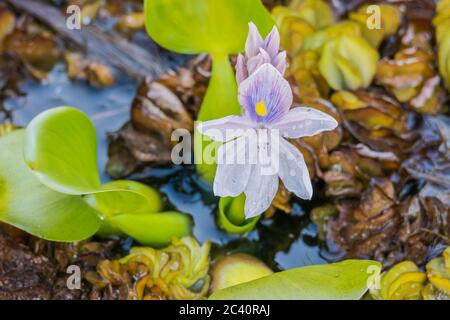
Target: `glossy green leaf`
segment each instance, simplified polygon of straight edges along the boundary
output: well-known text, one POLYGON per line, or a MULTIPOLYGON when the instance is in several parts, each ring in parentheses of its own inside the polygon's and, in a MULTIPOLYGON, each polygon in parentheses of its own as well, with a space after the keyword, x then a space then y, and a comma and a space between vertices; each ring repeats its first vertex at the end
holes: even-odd
POLYGON ((100 187, 100 180, 97 165, 96 135, 94 126, 87 116, 77 109, 69 107, 60 107, 45 111, 33 119, 26 130, 24 153, 26 163, 44 185, 56 191, 67 194, 77 195, 97 192, 100 187))
POLYGON ((181 238, 185 236, 191 235, 192 225, 192 221, 190 216, 173 211, 156 214, 152 213, 144 214, 126 214, 113 216, 108 219, 112 225, 118 228, 144 245, 159 247, 169 245, 174 238, 181 238))
POLYGON ((24 162, 22 153, 25 133, 23 129, 8 134, 0 139, 0 220, 24 230, 29 233, 47 240, 72 242, 83 240, 93 235, 100 227, 100 219, 97 212, 83 201, 81 197, 61 194, 46 187, 33 175, 24 162))
POLYGON ((145 0, 144 5, 147 33, 159 44, 167 49, 177 52, 186 54, 213 53, 234 54, 243 50, 248 30, 248 22, 253 21, 264 35, 268 33, 274 24, 270 15, 259 0, 168 0, 145 0))
POLYGON ((206 121, 223 117, 234 114, 239 114, 243 111, 238 102, 238 94, 237 85, 234 72, 226 55, 213 55, 213 65, 212 74, 207 93, 206 93, 198 118, 199 121, 206 121))
POLYGON ((88 195, 85 197, 86 201, 99 211, 103 216, 107 217, 120 214, 136 214, 154 212, 158 212, 162 210, 162 200, 160 194, 152 188, 139 182, 126 180, 118 180, 102 185, 99 192, 88 195))
POLYGON ((360 299, 368 289, 368 284, 372 283, 374 277, 378 275, 381 270, 381 266, 378 262, 366 260, 348 260, 339 263, 314 266, 308 266, 276 273, 262 278, 218 291, 211 296, 210 299, 221 300, 267 300, 271 299, 280 300, 349 300, 360 299))
POLYGON ((123 237, 127 236, 121 230, 111 224, 107 217, 122 214, 141 214, 156 213, 162 210, 162 200, 160 194, 155 190, 148 186, 138 182, 126 180, 118 180, 102 185, 100 192, 85 196, 85 200, 105 217, 97 234, 102 237, 110 237, 114 236, 123 237))
POLYGON ((102 185, 100 192, 85 196, 85 200, 105 217, 97 234, 102 237, 109 237, 113 236, 126 237, 125 233, 118 228, 114 226, 108 218, 115 215, 124 214, 145 214, 154 213, 156 214, 162 210, 162 200, 160 194, 155 190, 148 186, 138 182, 126 180, 118 180, 102 185))

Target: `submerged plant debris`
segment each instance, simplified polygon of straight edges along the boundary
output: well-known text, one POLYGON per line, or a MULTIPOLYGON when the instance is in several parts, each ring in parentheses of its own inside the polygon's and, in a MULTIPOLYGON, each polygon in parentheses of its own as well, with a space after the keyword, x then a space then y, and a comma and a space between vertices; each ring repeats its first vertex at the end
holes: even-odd
MULTIPOLYGON (((85 48, 34 13, 18 5, 21 1, 8 0, 0 3, 0 137, 19 127, 25 127, 34 116, 48 108, 60 105, 74 105, 87 113, 97 128, 100 174, 103 182, 125 178, 142 182, 160 191, 167 210, 175 210, 191 215, 194 223, 193 236, 174 240, 171 245, 161 248, 142 247, 133 239, 95 237, 77 243, 57 243, 37 238, 0 222, 0 299, 203 299, 228 281, 234 283, 218 270, 239 269, 249 261, 259 266, 262 275, 303 266, 337 262, 347 259, 371 259, 382 263, 383 269, 379 287, 372 289, 365 297, 376 299, 448 299, 450 295, 450 75, 450 5, 448 1, 390 0, 383 1, 267 0, 261 1, 272 15, 281 36, 282 49, 286 50, 289 63, 286 75, 294 94, 294 104, 305 105, 331 115, 339 125, 335 130, 289 141, 303 153, 315 192, 311 201, 300 200, 281 184, 270 208, 257 221, 233 223, 225 211, 234 205, 222 206, 192 166, 173 166, 171 159, 173 130, 183 128, 192 133, 212 75, 212 59, 206 54, 188 56, 172 53, 158 46, 146 34, 143 1, 90 0, 35 1, 63 13, 66 5, 75 4, 81 7, 83 25, 94 28, 85 48), (155 59, 150 62, 153 73, 142 76, 137 72, 126 72, 120 60, 109 60, 97 54, 98 34, 113 35, 111 56, 120 56, 122 40, 133 47, 129 54, 139 60, 143 50, 155 59), (366 28, 367 6, 374 3, 382 5, 381 31, 366 28), (78 265, 84 270, 80 290, 67 289, 68 265, 78 265), (223 227, 224 216, 231 225, 223 227)), ((238 56, 232 54, 231 60, 234 66, 238 56)))

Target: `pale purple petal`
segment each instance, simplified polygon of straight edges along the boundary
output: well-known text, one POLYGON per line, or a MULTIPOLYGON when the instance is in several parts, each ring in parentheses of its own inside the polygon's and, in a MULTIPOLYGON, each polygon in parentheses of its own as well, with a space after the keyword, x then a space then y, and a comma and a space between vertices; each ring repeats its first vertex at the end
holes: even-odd
POLYGON ((270 128, 280 130, 280 134, 284 137, 289 138, 297 138, 315 135, 324 131, 334 130, 338 125, 337 121, 332 117, 325 113, 315 109, 303 107, 297 107, 292 109, 282 118, 280 118, 270 124, 270 128))
POLYGON ((296 147, 284 139, 280 139, 279 152, 280 150, 280 162, 279 175, 285 187, 299 197, 306 200, 310 200, 312 197, 313 191, 309 173, 302 154, 296 147))
POLYGON ((272 58, 272 63, 277 70, 283 75, 285 74, 287 67, 287 58, 286 51, 281 51, 273 60, 272 58))
POLYGON ((204 135, 215 141, 226 142, 241 136, 245 134, 247 130, 253 128, 255 125, 248 117, 244 116, 239 116, 234 115, 221 118, 216 120, 212 120, 198 123, 197 130, 204 135))
POLYGON ((253 166, 250 164, 256 160, 254 160, 256 152, 255 154, 248 151, 253 149, 248 144, 254 143, 255 139, 249 139, 249 136, 245 136, 226 143, 218 148, 218 163, 213 187, 215 196, 226 197, 236 197, 243 193, 248 183, 253 166))
POLYGON ((245 47, 245 50, 247 58, 251 58, 259 53, 259 49, 263 46, 263 40, 256 26, 253 22, 249 22, 249 31, 245 47))
POLYGON ((244 209, 246 218, 251 218, 257 216, 261 214, 269 208, 278 190, 279 180, 277 175, 261 175, 261 167, 258 165, 254 165, 252 172, 245 190, 246 199, 245 204, 245 209, 244 209))
POLYGON ((247 65, 246 58, 241 54, 239 54, 237 58, 236 69, 236 78, 238 85, 248 77, 247 65))
POLYGON ((248 75, 250 75, 254 73, 258 68, 267 63, 271 63, 271 59, 269 55, 265 50, 261 48, 259 54, 247 60, 247 69, 248 75))
POLYGON ((277 28, 274 26, 272 30, 269 34, 264 41, 264 46, 271 58, 274 58, 278 53, 280 49, 280 35, 277 28))
POLYGON ((284 117, 288 112, 293 100, 292 90, 288 81, 286 81, 278 70, 270 64, 264 64, 252 75, 240 84, 239 89, 238 99, 241 105, 244 109, 245 114, 251 119, 261 123, 268 124, 284 117), (262 117, 257 114, 255 110, 256 104, 262 101, 265 102, 267 108, 268 114, 262 117))

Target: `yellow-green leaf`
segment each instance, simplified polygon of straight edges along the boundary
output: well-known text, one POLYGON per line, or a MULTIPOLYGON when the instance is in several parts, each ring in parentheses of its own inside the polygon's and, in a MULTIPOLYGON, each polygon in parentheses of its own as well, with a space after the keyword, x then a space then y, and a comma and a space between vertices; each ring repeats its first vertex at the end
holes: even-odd
POLYGON ((351 300, 360 299, 368 289, 368 287, 372 282, 373 278, 377 276, 381 270, 381 266, 378 262, 366 260, 349 260, 338 263, 315 266, 310 266, 298 268, 277 273, 252 281, 218 291, 211 296, 210 299, 221 300, 295 300, 351 300))
POLYGON ((25 134, 24 130, 17 130, 0 138, 0 221, 13 225, 29 233, 47 240, 72 242, 83 240, 93 235, 99 229, 101 221, 97 212, 82 200, 80 196, 65 195, 54 191, 45 186, 33 175, 24 162, 22 152, 25 134))
POLYGON ((77 109, 69 107, 58 107, 43 112, 32 120, 26 130, 24 149, 24 155, 25 161, 41 183, 56 191, 67 194, 78 195, 96 192, 100 189, 100 180, 97 165, 97 152, 95 128, 87 116, 77 109))
POLYGON ((248 24, 251 20, 257 25, 261 33, 266 35, 274 25, 270 15, 259 0, 168 0, 144 0, 146 26, 148 34, 160 45, 170 50, 181 53, 190 54, 209 53, 236 54, 243 50, 248 30, 248 24))

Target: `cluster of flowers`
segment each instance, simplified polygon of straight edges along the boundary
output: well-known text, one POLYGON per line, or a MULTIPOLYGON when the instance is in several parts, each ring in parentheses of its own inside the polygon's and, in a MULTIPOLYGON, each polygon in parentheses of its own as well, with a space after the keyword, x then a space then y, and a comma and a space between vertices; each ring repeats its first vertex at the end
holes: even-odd
POLYGON ((218 150, 218 164, 214 184, 214 193, 221 197, 236 197, 243 193, 246 195, 245 214, 247 218, 256 216, 268 209, 277 192, 280 178, 288 190, 303 199, 311 199, 313 191, 308 170, 303 157, 299 150, 286 139, 291 139, 314 135, 321 132, 335 129, 338 125, 334 118, 320 111, 305 107, 291 107, 293 103, 293 94, 289 82, 283 77, 287 67, 286 52, 280 52, 280 36, 276 26, 264 40, 255 25, 251 22, 245 49, 245 55, 239 54, 236 67, 236 77, 239 85, 238 99, 243 111, 242 115, 234 115, 202 123, 199 129, 201 133, 216 141, 223 143, 218 150), (219 160, 224 158, 237 160, 233 162, 219 160))

